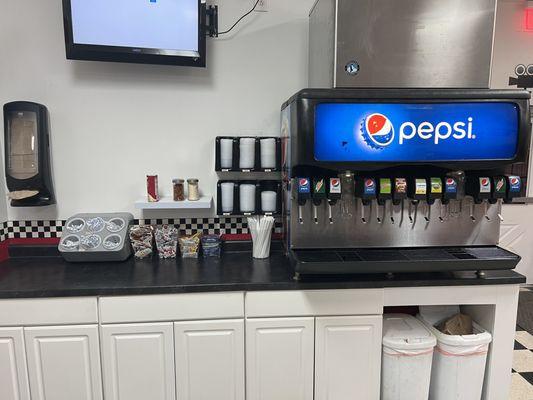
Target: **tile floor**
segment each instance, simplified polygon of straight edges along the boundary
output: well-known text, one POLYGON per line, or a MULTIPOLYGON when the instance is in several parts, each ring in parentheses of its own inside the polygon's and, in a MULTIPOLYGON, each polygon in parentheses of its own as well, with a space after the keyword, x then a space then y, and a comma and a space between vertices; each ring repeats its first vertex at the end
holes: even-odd
POLYGON ((510 400, 533 400, 533 336, 517 325, 513 358, 512 379, 512 384, 510 400))

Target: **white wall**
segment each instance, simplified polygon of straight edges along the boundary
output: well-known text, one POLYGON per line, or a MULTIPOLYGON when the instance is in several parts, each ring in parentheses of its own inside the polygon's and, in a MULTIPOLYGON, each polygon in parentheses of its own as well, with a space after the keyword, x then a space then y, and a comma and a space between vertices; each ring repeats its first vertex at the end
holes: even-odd
MULTIPOLYGON (((51 115, 52 153, 57 206, 31 209, 8 208, 8 219, 63 219, 79 212, 133 211, 133 201, 145 194, 145 174, 150 173, 159 174, 161 192, 169 193, 171 177, 199 177, 204 193, 215 192, 217 177, 214 171, 214 137, 221 134, 278 134, 280 104, 307 83, 307 16, 314 0, 269 0, 270 12, 255 13, 230 36, 208 41, 208 69, 75 61, 67 61, 65 57, 61 0, 0 0, 0 104, 16 100, 34 101, 47 105, 51 115)), ((252 6, 253 0, 219 0, 221 31, 252 6)))

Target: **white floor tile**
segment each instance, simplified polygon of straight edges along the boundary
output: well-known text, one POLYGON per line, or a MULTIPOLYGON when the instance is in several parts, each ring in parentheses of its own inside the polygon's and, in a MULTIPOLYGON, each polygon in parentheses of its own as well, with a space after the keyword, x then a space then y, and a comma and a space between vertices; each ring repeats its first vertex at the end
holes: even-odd
POLYGON ((511 391, 509 400, 533 400, 533 386, 528 383, 525 379, 518 374, 512 374, 512 380, 511 391))
POLYGON ((533 372, 533 353, 529 350, 515 350, 513 353, 513 369, 517 372, 533 372))

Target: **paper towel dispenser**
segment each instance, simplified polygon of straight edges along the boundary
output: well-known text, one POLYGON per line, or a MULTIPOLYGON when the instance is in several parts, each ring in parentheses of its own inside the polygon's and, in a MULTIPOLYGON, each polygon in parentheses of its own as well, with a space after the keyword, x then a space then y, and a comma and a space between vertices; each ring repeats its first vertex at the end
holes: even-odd
POLYGON ((11 200, 11 207, 27 207, 51 205, 55 203, 51 173, 49 142, 49 128, 48 111, 46 107, 40 104, 20 101, 5 104, 3 110, 4 114, 5 152, 5 171, 8 196, 11 200))

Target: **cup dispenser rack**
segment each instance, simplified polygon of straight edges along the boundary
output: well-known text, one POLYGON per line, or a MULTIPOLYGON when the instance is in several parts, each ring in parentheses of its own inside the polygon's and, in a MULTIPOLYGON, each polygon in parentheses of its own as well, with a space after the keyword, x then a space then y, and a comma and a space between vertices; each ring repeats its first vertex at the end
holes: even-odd
POLYGON ((215 145, 215 171, 220 172, 279 172, 281 169, 281 139, 278 137, 241 137, 221 136, 216 138, 215 145))
POLYGON ((217 214, 223 216, 239 216, 262 215, 270 215, 277 216, 281 215, 282 203, 282 187, 280 181, 268 180, 220 180, 217 185, 217 214))

